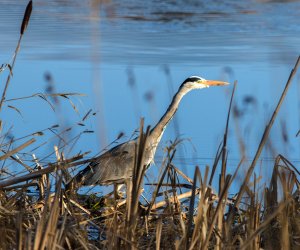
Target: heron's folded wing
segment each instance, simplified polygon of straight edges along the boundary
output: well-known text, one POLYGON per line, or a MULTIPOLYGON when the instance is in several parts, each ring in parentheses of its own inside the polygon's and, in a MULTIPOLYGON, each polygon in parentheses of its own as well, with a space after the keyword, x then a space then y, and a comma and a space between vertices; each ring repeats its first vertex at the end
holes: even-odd
POLYGON ((76 183, 83 185, 93 185, 97 184, 106 185, 113 183, 123 182, 125 178, 126 179, 132 176, 132 173, 134 165, 135 141, 130 141, 119 145, 111 149, 98 157, 92 162, 84 169, 76 175, 76 183))

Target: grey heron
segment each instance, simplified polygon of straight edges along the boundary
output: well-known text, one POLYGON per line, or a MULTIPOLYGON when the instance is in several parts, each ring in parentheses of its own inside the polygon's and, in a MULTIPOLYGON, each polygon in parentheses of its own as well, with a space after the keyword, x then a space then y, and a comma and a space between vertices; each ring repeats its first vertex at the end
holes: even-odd
MULTIPOLYGON (((99 185, 122 184, 132 177, 133 173, 136 143, 138 138, 125 142, 114 147, 96 158, 85 168, 73 177, 67 185, 66 189, 67 189, 76 185, 76 187, 83 186, 99 185)), ((153 160, 158 145, 166 127, 176 112, 183 96, 193 89, 200 89, 215 86, 227 85, 229 83, 215 80, 207 80, 198 76, 191 76, 183 82, 174 96, 167 110, 156 125, 151 130, 146 141, 143 162, 143 166, 149 166, 153 160)))

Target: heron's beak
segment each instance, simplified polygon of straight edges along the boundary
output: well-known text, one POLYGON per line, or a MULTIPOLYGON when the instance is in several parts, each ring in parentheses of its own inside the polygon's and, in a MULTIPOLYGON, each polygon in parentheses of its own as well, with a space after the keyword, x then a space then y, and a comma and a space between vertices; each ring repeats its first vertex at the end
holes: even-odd
POLYGON ((230 85, 228 84, 230 83, 216 80, 206 80, 204 84, 208 85, 209 86, 217 86, 230 85))

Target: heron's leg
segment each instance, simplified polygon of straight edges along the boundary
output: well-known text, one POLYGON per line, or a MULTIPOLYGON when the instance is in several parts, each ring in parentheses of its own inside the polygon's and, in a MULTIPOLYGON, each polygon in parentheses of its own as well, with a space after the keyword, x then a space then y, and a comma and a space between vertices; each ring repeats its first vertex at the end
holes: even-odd
POLYGON ((114 197, 116 200, 122 198, 124 198, 126 193, 126 191, 125 193, 122 189, 126 186, 123 184, 114 184, 114 197))
POLYGON ((127 179, 126 180, 126 201, 127 219, 129 222, 129 218, 131 209, 132 191, 132 182, 131 178, 127 179))
POLYGON ((118 200, 119 199, 118 190, 118 184, 114 183, 113 186, 114 184, 114 192, 113 190, 115 200, 118 200))

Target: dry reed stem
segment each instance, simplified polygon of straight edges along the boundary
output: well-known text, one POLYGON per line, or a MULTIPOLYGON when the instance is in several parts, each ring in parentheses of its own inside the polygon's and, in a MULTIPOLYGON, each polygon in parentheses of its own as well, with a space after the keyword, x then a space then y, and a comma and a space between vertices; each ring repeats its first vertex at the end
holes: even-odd
MULTIPOLYGON (((135 156, 133 174, 132 180, 128 182, 127 187, 128 200, 127 205, 128 203, 127 218, 127 239, 132 242, 136 243, 135 232, 137 225, 138 209, 139 203, 139 199, 141 192, 141 188, 146 168, 147 167, 143 164, 144 160, 144 152, 145 154, 147 140, 150 132, 150 127, 147 127, 145 135, 143 129, 144 124, 144 120, 141 118, 140 127, 140 133, 138 139, 135 156)), ((135 248, 135 245, 130 246, 135 248)))
POLYGON ((23 20, 20 31, 20 36, 13 58, 13 60, 10 66, 10 73, 7 78, 6 82, 2 95, 0 102, 0 112, 1 112, 4 101, 5 100, 7 91, 10 81, 14 66, 16 58, 20 48, 21 40, 29 22, 30 17, 32 9, 32 1, 29 1, 25 11, 23 20))
POLYGON ((168 171, 168 169, 170 165, 175 154, 176 150, 175 150, 172 152, 171 153, 169 149, 168 151, 167 159, 167 163, 166 166, 159 180, 158 185, 156 185, 156 188, 153 193, 152 198, 148 207, 147 213, 149 216, 149 214, 152 209, 152 207, 154 204, 160 188, 161 188, 163 182, 166 175, 168 171), (171 155, 169 154, 172 153, 171 155))
POLYGON ((208 173, 209 168, 206 168, 205 176, 204 180, 201 185, 202 193, 200 197, 200 201, 198 202, 197 213, 194 224, 195 224, 191 241, 191 246, 190 244, 189 249, 194 249, 195 246, 205 239, 208 223, 206 215, 209 208, 208 204, 209 200, 207 197, 206 193, 211 191, 208 188, 207 190, 206 185, 208 173))
MULTIPOLYGON (((197 179, 198 179, 201 184, 202 184, 202 180, 200 171, 198 167, 195 168, 194 177, 192 191, 189 207, 188 220, 186 234, 184 238, 185 242, 185 249, 188 249, 190 244, 190 238, 192 231, 192 227, 194 216, 194 209, 195 203, 197 179)), ((208 167, 206 167, 206 171, 205 174, 209 173, 208 172, 208 167)))
POLYGON ((91 160, 86 161, 86 160, 81 162, 73 163, 72 162, 82 159, 83 157, 86 153, 82 154, 66 160, 62 162, 58 163, 49 164, 49 166, 43 169, 38 170, 25 175, 16 177, 6 180, 0 182, 0 190, 5 187, 18 183, 34 179, 46 174, 50 173, 61 167, 61 164, 67 164, 67 168, 73 167, 73 166, 82 164, 90 161, 91 160))
POLYGON ((278 207, 275 212, 268 216, 268 218, 263 221, 264 222, 260 224, 256 231, 252 233, 247 240, 240 248, 241 250, 245 249, 251 244, 253 239, 259 234, 263 232, 272 220, 273 219, 289 204, 290 201, 291 203, 291 199, 289 199, 284 202, 280 203, 278 207))
MULTIPOLYGON (((156 210, 159 208, 160 208, 168 204, 173 203, 174 203, 174 196, 169 196, 167 200, 161 201, 156 203, 152 205, 151 210, 151 211, 156 210)), ((193 192, 194 191, 188 191, 188 192, 178 195, 177 194, 177 199, 180 200, 188 198, 192 196, 193 192)), ((200 190, 198 187, 195 192, 195 195, 199 194, 200 190)))
POLYGON ((215 222, 218 217, 218 212, 223 203, 224 196, 225 196, 229 187, 230 182, 231 180, 231 176, 227 176, 225 181, 224 186, 219 198, 219 202, 217 205, 216 210, 211 220, 211 223, 209 228, 208 229, 207 233, 206 238, 201 249, 207 249, 211 235, 213 231, 214 225, 215 222))
POLYGON ((160 219, 157 224, 156 235, 156 250, 160 250, 160 246, 162 233, 162 220, 160 219))
POLYGON ((171 163, 170 163, 173 169, 187 181, 190 183, 193 183, 193 180, 186 175, 180 170, 177 168, 171 163))
POLYGON ((27 147, 36 141, 34 138, 32 138, 16 148, 15 149, 5 153, 4 155, 0 156, 0 161, 1 161, 13 155, 27 147))
MULTIPOLYGON (((10 158, 11 159, 13 160, 25 168, 28 172, 32 172, 33 170, 33 169, 22 161, 20 160, 18 156, 15 157, 11 155, 10 158)), ((4 152, 3 149, 2 152, 4 152)))
MULTIPOLYGON (((229 125, 229 121, 232 107, 233 99, 237 84, 237 81, 235 81, 234 84, 229 105, 227 116, 226 125, 223 139, 222 152, 222 163, 221 172, 219 180, 219 193, 220 195, 224 187, 226 177, 227 161, 227 141, 229 125)), ((219 203, 221 203, 218 216, 217 223, 217 230, 218 232, 222 232, 223 224, 223 216, 225 207, 225 203, 221 202, 219 203)), ((221 249, 222 247, 221 241, 220 237, 217 237, 216 245, 216 249, 221 249)), ((224 194, 225 197, 228 194, 224 194)), ((231 183, 229 183, 228 188, 230 184, 231 183)))

